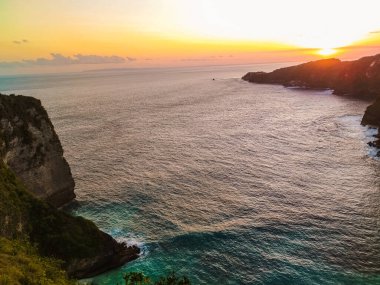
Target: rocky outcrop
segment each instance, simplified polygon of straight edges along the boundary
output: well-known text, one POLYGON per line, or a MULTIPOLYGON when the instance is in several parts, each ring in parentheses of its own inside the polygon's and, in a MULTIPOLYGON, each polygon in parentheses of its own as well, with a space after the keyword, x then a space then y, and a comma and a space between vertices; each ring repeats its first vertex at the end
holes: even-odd
MULTIPOLYGON (((380 127, 380 98, 378 98, 375 102, 368 107, 367 108, 363 117, 361 124, 370 126, 375 127, 379 129, 380 127)), ((380 139, 380 134, 378 134, 377 137, 378 139, 374 141, 369 143, 370 146, 379 148, 380 149, 380 142, 379 137, 380 139)), ((379 156, 380 156, 380 152, 379 150, 378 155, 379 156)))
POLYGON ((332 89, 336 95, 351 96, 364 99, 380 96, 380 54, 366 57, 353 61, 341 61, 337 59, 329 59, 321 60, 305 63, 300 65, 283 68, 268 73, 264 72, 249 72, 241 79, 255 83, 281 84, 287 87, 299 87, 317 89, 332 89))
POLYGON ((378 127, 380 127, 380 98, 378 98, 375 102, 368 107, 367 108, 363 117, 362 121, 362 125, 368 125, 378 127))
POLYGON ((0 157, 22 181, 33 195, 46 201, 55 206, 61 206, 75 198, 74 189, 75 184, 71 174, 70 168, 63 155, 63 150, 57 135, 45 109, 42 106, 39 100, 31 97, 19 96, 8 96, 0 94, 0 157))
POLYGON ((74 183, 69 166, 63 156, 63 150, 53 126, 39 100, 30 97, 20 96, 8 96, 0 94, 0 236, 10 239, 28 239, 36 246, 40 255, 62 260, 64 269, 68 272, 69 276, 77 278, 91 277, 135 259, 139 256, 140 250, 137 246, 128 246, 124 243, 119 243, 109 235, 98 229, 95 224, 81 217, 74 217, 56 208, 72 200, 75 196, 73 191, 74 183))
POLYGON ((95 257, 91 257, 73 260, 67 268, 68 275, 77 278, 86 278, 95 276, 107 271, 113 269, 133 260, 137 259, 139 256, 140 250, 136 245, 128 246, 124 243, 115 243, 115 240, 109 236, 107 238, 108 242, 105 243, 104 251, 102 255, 96 255, 95 257))

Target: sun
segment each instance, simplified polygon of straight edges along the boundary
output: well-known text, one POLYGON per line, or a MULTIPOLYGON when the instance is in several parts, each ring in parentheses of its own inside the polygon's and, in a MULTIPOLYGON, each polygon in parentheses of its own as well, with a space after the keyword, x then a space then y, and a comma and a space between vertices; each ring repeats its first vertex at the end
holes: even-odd
POLYGON ((338 51, 336 49, 330 48, 323 48, 319 50, 316 52, 320 55, 325 56, 330 56, 337 53, 338 51))

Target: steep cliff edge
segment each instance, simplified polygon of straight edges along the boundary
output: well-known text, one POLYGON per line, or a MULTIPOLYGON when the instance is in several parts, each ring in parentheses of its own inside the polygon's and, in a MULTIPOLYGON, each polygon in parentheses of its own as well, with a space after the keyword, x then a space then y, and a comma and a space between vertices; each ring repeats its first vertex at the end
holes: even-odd
POLYGON ((93 276, 123 264, 138 257, 140 251, 137 247, 119 243, 109 235, 99 230, 94 223, 81 217, 74 217, 53 207, 67 202, 74 197, 73 190, 74 183, 67 163, 64 159, 61 145, 47 114, 38 100, 29 97, 0 95, 0 184, 0 236, 12 241, 27 239, 37 247, 38 252, 41 256, 55 258, 63 261, 63 267, 71 277, 80 278, 93 276), (56 201, 54 197, 60 197, 56 201))
POLYGON ((337 59, 328 59, 315 61, 289 67, 278 69, 268 73, 264 72, 249 72, 241 79, 255 83, 280 84, 288 87, 293 86, 308 88, 323 89, 327 88, 335 90, 333 94, 345 96, 353 96, 357 98, 374 98, 380 96, 380 53, 379 55, 364 57, 354 61, 341 61, 337 59))
POLYGON ((55 206, 61 206, 75 198, 74 189, 75 184, 71 174, 70 168, 63 155, 63 150, 57 135, 45 109, 42 106, 39 100, 31 97, 21 96, 6 96, 0 94, 0 157, 22 181, 33 195, 46 201, 55 206))

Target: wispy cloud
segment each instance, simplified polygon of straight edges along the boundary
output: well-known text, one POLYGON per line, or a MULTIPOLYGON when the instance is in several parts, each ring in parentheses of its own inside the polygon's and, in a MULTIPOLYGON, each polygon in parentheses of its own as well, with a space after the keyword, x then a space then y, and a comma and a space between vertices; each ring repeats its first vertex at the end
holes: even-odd
POLYGON ((369 33, 371 34, 380 34, 380 30, 376 30, 378 31, 373 31, 369 33))
POLYGON ((31 65, 59 65, 82 64, 95 64, 116 63, 124 63, 125 59, 122 57, 113 55, 113 56, 88 55, 77 54, 72 57, 63 55, 58 53, 51 53, 51 58, 39 58, 32 60, 23 60, 24 63, 31 65))
POLYGON ((29 40, 25 39, 20 39, 22 40, 14 40, 13 43, 18 45, 25 44, 29 43, 29 40))
POLYGON ((136 58, 128 57, 124 58, 124 57, 114 55, 110 56, 92 55, 87 55, 77 54, 73 56, 65 56, 59 53, 51 53, 51 58, 45 58, 27 59, 19 61, 7 62, 0 62, 0 67, 9 68, 9 67, 32 66, 55 66, 64 65, 87 64, 118 64, 127 62, 136 61, 136 58))
POLYGON ((138 59, 136 58, 131 57, 127 57, 125 58, 129 61, 135 61, 138 59))
POLYGON ((231 58, 235 56, 231 55, 215 55, 217 56, 212 56, 196 58, 181 58, 180 61, 185 61, 183 62, 192 61, 196 62, 199 61, 212 61, 225 58, 231 58))

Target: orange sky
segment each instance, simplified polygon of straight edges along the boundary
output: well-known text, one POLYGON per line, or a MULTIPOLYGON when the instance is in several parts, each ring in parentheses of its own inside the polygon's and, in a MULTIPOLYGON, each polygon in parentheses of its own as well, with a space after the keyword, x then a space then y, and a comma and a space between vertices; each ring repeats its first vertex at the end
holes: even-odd
POLYGON ((114 67, 175 66, 181 65, 234 64, 261 62, 302 61, 333 56, 345 59, 380 53, 380 0, 347 1, 335 0, 289 0, 285 1, 271 0, 262 1, 248 0, 109 0, 0 0, 0 74, 12 73, 66 71, 114 67))

